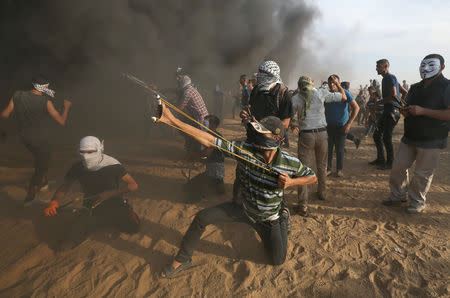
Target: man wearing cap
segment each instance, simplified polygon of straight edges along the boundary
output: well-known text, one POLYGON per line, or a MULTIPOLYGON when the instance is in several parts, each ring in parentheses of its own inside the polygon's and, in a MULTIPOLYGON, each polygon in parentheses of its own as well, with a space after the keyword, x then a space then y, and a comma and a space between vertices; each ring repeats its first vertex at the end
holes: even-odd
POLYGON ((426 196, 430 188, 434 172, 438 165, 441 150, 447 147, 447 142, 450 119, 450 81, 443 76, 442 72, 445 67, 444 58, 438 54, 429 54, 422 60, 419 69, 422 80, 411 86, 406 99, 407 107, 402 107, 400 111, 404 117, 404 134, 399 145, 397 157, 394 161, 389 181, 391 193, 390 197, 383 201, 384 205, 391 206, 400 205, 407 200, 407 191, 410 199, 410 204, 406 211, 413 214, 422 212, 426 205, 426 196), (409 177, 409 170, 415 162, 414 174, 409 177))
POLYGON ((271 259, 271 264, 280 265, 285 261, 287 250, 287 240, 289 213, 287 209, 283 204, 283 194, 286 187, 305 185, 317 181, 314 172, 295 157, 280 149, 281 143, 285 133, 285 129, 281 120, 273 116, 264 118, 259 122, 251 122, 247 126, 255 132, 248 135, 246 142, 236 141, 229 142, 211 135, 187 124, 174 117, 170 111, 163 105, 162 117, 157 121, 174 126, 185 132, 206 147, 216 147, 220 149, 228 156, 237 157, 237 166, 243 198, 242 204, 231 201, 198 212, 183 238, 179 251, 173 262, 165 267, 162 273, 162 277, 170 278, 180 271, 191 266, 191 258, 194 250, 198 247, 201 236, 208 225, 223 222, 242 222, 250 225, 258 232, 271 259))
MULTIPOLYGON (((292 98, 294 113, 298 113, 298 125, 293 127, 295 133, 299 133, 298 142, 298 156, 301 161, 308 165, 312 165, 315 159, 317 168, 318 186, 318 200, 325 200, 326 182, 326 173, 328 146, 324 103, 329 102, 340 102, 348 100, 346 94, 342 88, 337 92, 331 92, 326 88, 314 89, 314 84, 311 78, 307 76, 301 76, 298 81, 298 92, 292 98)), ((308 216, 308 186, 300 186, 298 192, 298 197, 299 205, 297 211, 301 216, 308 216)), ((334 83, 338 83, 337 78, 333 78, 334 83)))
POLYGON ((52 100, 56 91, 49 89, 49 81, 41 76, 32 79, 33 90, 27 91, 19 91, 15 92, 8 105, 1 113, 0 116, 5 119, 9 117, 14 110, 17 122, 19 135, 22 142, 28 150, 32 153, 34 160, 34 172, 29 185, 27 195, 24 202, 25 207, 31 205, 36 195, 39 191, 48 189, 48 183, 47 176, 51 152, 50 145, 52 137, 49 133, 49 120, 51 116, 59 125, 64 126, 66 121, 71 104, 69 100, 64 100, 64 110, 62 114, 57 111, 52 100))
POLYGON ((80 223, 80 227, 74 227, 73 232, 77 232, 81 226, 85 226, 84 234, 93 228, 92 224, 108 228, 127 233, 135 233, 138 231, 140 222, 138 217, 129 204, 127 200, 123 198, 123 194, 137 190, 138 186, 135 181, 118 160, 105 154, 103 142, 96 137, 92 136, 88 136, 81 139, 78 151, 81 160, 74 163, 66 174, 63 184, 58 188, 48 206, 44 212, 46 216, 53 216, 57 214, 60 206, 60 202, 67 194, 74 182, 79 182, 85 197, 83 201, 83 205, 87 210, 92 209, 93 222, 88 219, 80 223))

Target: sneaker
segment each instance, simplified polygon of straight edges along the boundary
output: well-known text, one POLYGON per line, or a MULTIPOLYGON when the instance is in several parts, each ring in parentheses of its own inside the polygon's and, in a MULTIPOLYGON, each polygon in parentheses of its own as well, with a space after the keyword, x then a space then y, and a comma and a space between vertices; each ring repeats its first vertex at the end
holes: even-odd
POLYGON ((329 176, 333 173, 332 172, 331 170, 327 170, 327 171, 326 175, 329 176))
POLYGON ((336 174, 336 176, 341 178, 344 177, 343 171, 342 170, 338 170, 336 174))
POLYGON ((386 163, 384 162, 386 161, 377 159, 375 160, 374 160, 370 162, 369 161, 369 165, 382 165, 386 163))
POLYGON ((382 201, 382 204, 386 206, 400 206, 400 205, 407 200, 394 200, 390 197, 382 201))
POLYGON ((355 138, 354 141, 356 148, 357 150, 359 148, 361 140, 359 138, 355 138))
POLYGON ((408 206, 406 210, 407 213, 412 214, 416 214, 420 213, 425 209, 425 205, 420 205, 422 206, 413 207, 415 206, 408 206))

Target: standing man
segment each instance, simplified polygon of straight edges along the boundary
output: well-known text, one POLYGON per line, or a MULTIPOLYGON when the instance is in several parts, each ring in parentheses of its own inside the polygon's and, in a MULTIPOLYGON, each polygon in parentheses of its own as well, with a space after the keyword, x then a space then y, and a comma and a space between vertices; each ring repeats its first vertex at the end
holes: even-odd
POLYGON ((398 150, 399 154, 394 162, 390 177, 391 196, 382 203, 387 206, 398 205, 407 201, 406 190, 409 194, 410 204, 406 211, 413 214, 422 212, 426 205, 426 196, 429 190, 435 170, 438 166, 440 151, 447 147, 447 142, 450 117, 450 81, 443 76, 442 72, 445 67, 444 58, 438 54, 430 54, 423 59, 419 68, 422 81, 412 85, 406 100, 407 106, 400 110, 404 118, 404 133, 398 150), (409 177, 409 169, 415 161, 414 175, 409 177))
POLYGON ((393 131, 400 117, 399 112, 396 106, 398 106, 398 100, 400 92, 400 87, 396 77, 393 74, 389 73, 389 61, 386 59, 381 59, 376 62, 376 67, 377 73, 383 77, 382 82, 382 101, 379 103, 384 105, 384 111, 382 116, 378 122, 373 137, 377 151, 377 158, 369 163, 371 165, 376 165, 380 169, 384 170, 391 169, 394 157, 392 138, 393 131), (384 148, 386 148, 386 159, 384 155, 384 148))
MULTIPOLYGON (((202 97, 198 91, 192 83, 190 78, 186 75, 182 75, 178 80, 178 84, 180 91, 182 95, 181 100, 180 109, 185 111, 188 115, 194 119, 197 123, 192 123, 192 125, 198 128, 202 128, 199 123, 204 125, 208 128, 208 124, 204 122, 207 115, 208 115, 208 111, 202 97)), ((194 160, 200 157, 200 145, 189 137, 185 137, 185 148, 188 155, 188 159, 194 160)))
POLYGON ((336 149, 336 177, 344 177, 343 169, 345 141, 350 130, 351 126, 359 111, 359 108, 352 95, 348 91, 343 88, 339 82, 339 77, 335 74, 328 77, 328 84, 330 87, 330 91, 335 92, 345 92, 347 100, 343 102, 335 102, 325 103, 325 109, 327 125, 328 139, 328 155, 327 174, 330 175, 332 170, 333 148, 334 146, 336 149), (349 104, 351 108, 351 114, 349 117, 349 104))
POLYGON ((242 119, 247 119, 250 117, 254 117, 258 121, 267 116, 274 116, 282 120, 285 130, 289 127, 290 120, 292 115, 292 102, 287 88, 283 83, 280 76, 280 69, 277 63, 273 61, 265 61, 259 66, 257 76, 256 74, 258 85, 252 89, 249 102, 250 110, 250 114, 245 110, 241 111, 240 115, 242 119))
POLYGON ((405 90, 409 91, 409 86, 406 81, 407 80, 403 80, 403 85, 402 86, 405 90))
MULTIPOLYGON (((298 142, 298 157, 302 162, 311 166, 315 160, 317 169, 318 185, 318 200, 325 200, 326 196, 326 174, 328 147, 327 132, 327 125, 325 117, 325 112, 324 103, 333 102, 346 102, 347 96, 342 87, 339 92, 331 92, 324 88, 315 89, 311 78, 307 76, 301 76, 298 81, 298 93, 293 96, 292 99, 294 114, 298 112, 298 126, 294 128, 294 133, 299 133, 298 142)), ((299 205, 296 211, 302 216, 308 216, 308 186, 305 185, 298 188, 298 197, 299 205)), ((339 83, 337 77, 332 77, 333 83, 339 83)))
POLYGON ((18 128, 18 132, 22 142, 28 150, 32 153, 34 160, 34 173, 31 179, 24 205, 29 206, 32 202, 39 191, 48 188, 48 181, 47 177, 51 152, 50 144, 52 138, 49 132, 49 125, 48 121, 51 116, 59 125, 64 126, 66 121, 71 104, 69 100, 64 100, 64 110, 62 115, 57 111, 51 99, 56 91, 49 89, 49 81, 42 76, 38 76, 32 80, 33 89, 29 91, 19 91, 15 92, 8 105, 1 113, 1 118, 7 119, 14 110, 18 128))
POLYGON ((214 95, 215 101, 214 103, 215 115, 220 118, 218 119, 223 119, 223 105, 224 93, 220 88, 218 84, 215 85, 214 95))

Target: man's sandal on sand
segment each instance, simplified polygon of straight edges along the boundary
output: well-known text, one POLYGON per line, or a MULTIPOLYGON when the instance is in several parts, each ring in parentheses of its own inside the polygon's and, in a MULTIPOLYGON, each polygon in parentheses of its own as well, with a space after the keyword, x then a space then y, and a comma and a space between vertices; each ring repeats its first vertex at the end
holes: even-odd
POLYGON ((190 261, 183 263, 177 268, 175 270, 172 265, 172 263, 168 264, 163 268, 161 276, 162 278, 166 278, 170 279, 174 277, 175 275, 181 271, 189 268, 192 267, 192 262, 190 261))

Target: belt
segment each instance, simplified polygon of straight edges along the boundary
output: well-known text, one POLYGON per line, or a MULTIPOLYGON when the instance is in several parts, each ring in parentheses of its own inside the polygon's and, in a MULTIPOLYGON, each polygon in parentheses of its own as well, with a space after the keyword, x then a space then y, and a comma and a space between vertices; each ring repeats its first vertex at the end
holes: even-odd
POLYGON ((314 133, 319 132, 326 131, 326 127, 324 127, 320 128, 307 130, 302 130, 299 132, 308 133, 314 133))

